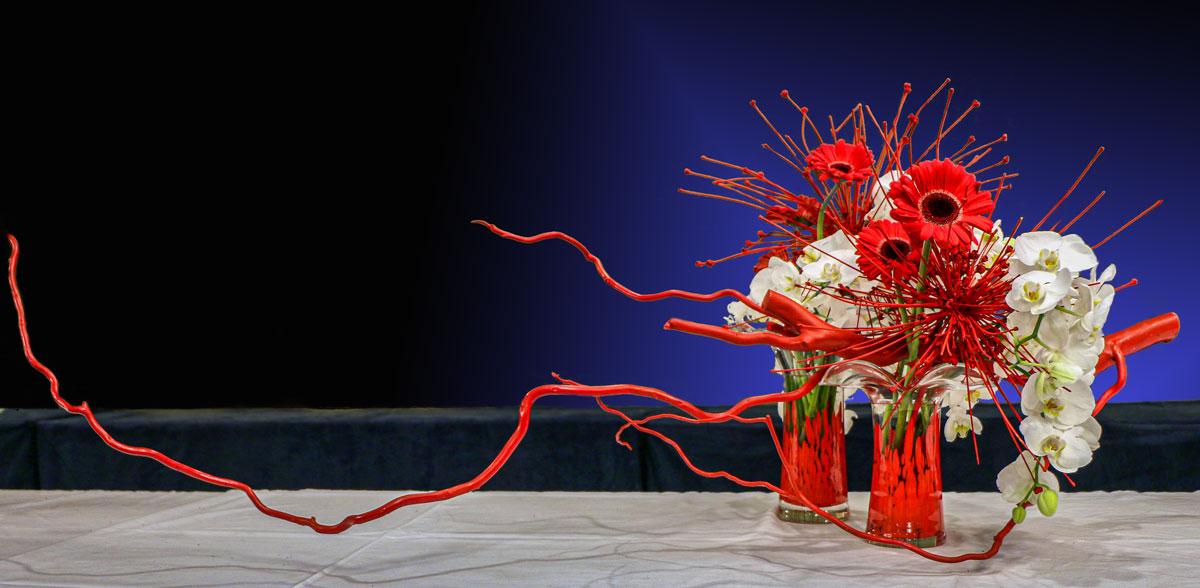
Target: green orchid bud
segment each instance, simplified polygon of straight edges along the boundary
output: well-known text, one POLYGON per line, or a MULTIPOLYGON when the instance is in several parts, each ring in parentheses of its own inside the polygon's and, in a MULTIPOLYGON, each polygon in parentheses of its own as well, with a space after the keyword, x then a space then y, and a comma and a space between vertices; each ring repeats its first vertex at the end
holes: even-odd
POLYGON ((1067 385, 1075 382, 1083 375, 1083 369, 1064 358, 1057 358, 1049 363, 1049 376, 1055 380, 1058 385, 1067 385))
POLYGON ((1043 487, 1042 491, 1038 496, 1037 505, 1040 512, 1045 516, 1050 517, 1054 515, 1057 509, 1058 503, 1058 497, 1057 493, 1049 488, 1043 487))
POLYGON ((1025 520, 1026 516, 1026 510, 1022 505, 1018 505, 1013 508, 1012 513, 1012 520, 1017 524, 1021 524, 1025 520))

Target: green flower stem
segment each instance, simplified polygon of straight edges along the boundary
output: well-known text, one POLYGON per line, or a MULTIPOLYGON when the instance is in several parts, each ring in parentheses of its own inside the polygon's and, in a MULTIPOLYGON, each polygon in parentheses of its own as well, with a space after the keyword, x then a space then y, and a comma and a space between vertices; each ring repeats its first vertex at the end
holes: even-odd
MULTIPOLYGON (((838 396, 838 390, 836 386, 826 385, 818 385, 808 394, 792 402, 790 417, 785 420, 785 427, 796 430, 801 443, 805 436, 804 418, 813 419, 821 412, 835 409, 838 396)), ((838 359, 833 357, 813 358, 817 354, 813 352, 796 352, 791 354, 788 362, 784 362, 786 368, 810 363, 815 366, 823 366, 834 362, 838 359)), ((803 372, 796 371, 785 373, 785 386, 789 391, 797 389, 804 385, 811 376, 803 372)))
MULTIPOLYGON (((898 449, 902 446, 909 426, 914 427, 914 435, 919 435, 924 433, 932 416, 932 409, 923 402, 920 394, 913 390, 904 390, 899 392, 899 398, 895 397, 884 418, 883 446, 891 446, 898 449), (919 409, 914 410, 914 402, 922 403, 919 409)), ((907 343, 908 357, 901 367, 902 376, 900 380, 904 382, 906 388, 911 385, 916 374, 914 365, 920 354, 920 344, 919 335, 915 328, 907 334, 907 343)), ((919 267, 919 275, 922 279, 927 275, 929 258, 932 248, 932 241, 927 240, 923 243, 921 261, 919 267)), ((911 310, 900 308, 901 319, 907 323, 923 309, 916 308, 911 310)), ((919 280, 915 285, 919 292, 924 289, 923 282, 919 280)))
MULTIPOLYGON (((818 212, 816 228, 815 233, 818 241, 824 237, 824 221, 826 209, 831 198, 828 193, 823 200, 818 212)), ((841 182, 840 180, 834 183, 833 191, 840 189, 841 182)))

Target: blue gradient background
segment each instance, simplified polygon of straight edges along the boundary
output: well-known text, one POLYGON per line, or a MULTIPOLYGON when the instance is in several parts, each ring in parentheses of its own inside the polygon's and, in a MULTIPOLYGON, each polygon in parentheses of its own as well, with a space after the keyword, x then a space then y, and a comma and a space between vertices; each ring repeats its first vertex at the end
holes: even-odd
MULTIPOLYGON (((777 95, 783 87, 815 113, 841 116, 859 100, 893 113, 902 82, 913 82, 914 96, 924 98, 943 78, 952 77, 958 111, 976 97, 984 104, 956 132, 955 145, 971 133, 984 141, 1007 131, 1016 187, 1002 198, 999 215, 1009 227, 1019 214, 1039 218, 1075 178, 1099 145, 1107 152, 1056 218, 1070 218, 1103 188, 1108 194, 1073 230, 1093 244, 1159 197, 1166 204, 1097 251, 1102 264, 1117 263, 1119 284, 1134 276, 1142 283, 1118 294, 1107 330, 1111 332, 1150 316, 1175 310, 1185 326, 1179 339, 1131 358, 1131 382, 1117 401, 1200 399, 1193 364, 1198 353, 1191 329, 1197 308, 1195 165, 1195 45, 1174 28, 1179 19, 1153 9, 1120 16, 1075 3, 1050 8, 976 7, 966 12, 914 5, 902 11, 847 4, 737 6, 707 3, 673 7, 602 1, 564 6, 541 4, 486 17, 496 30, 473 46, 477 66, 464 85, 470 104, 456 115, 464 128, 453 171, 461 202, 449 207, 524 234, 559 228, 588 244, 619 280, 641 292, 677 287, 698 291, 749 285, 751 260, 698 270, 691 262, 730 253, 759 226, 747 209, 678 195, 678 186, 703 187, 680 174, 685 166, 700 168, 699 154, 749 164, 795 186, 798 179, 758 146, 772 137, 746 103, 756 97, 779 126, 797 128, 798 118, 777 95)), ((628 382, 659 387, 701 404, 720 404, 779 389, 767 349, 734 347, 661 330, 667 316, 719 323, 725 305, 681 302, 635 303, 606 288, 576 252, 561 242, 524 246, 498 240, 474 226, 452 232, 465 252, 448 287, 474 287, 474 305, 453 321, 488 325, 464 348, 462 371, 447 376, 479 383, 472 393, 445 395, 446 403, 511 403, 554 370, 589 384, 628 382)))
MULTIPOLYGON (((659 387, 697 403, 717 405, 780 388, 767 349, 730 346, 661 330, 668 316, 720 323, 726 303, 634 303, 603 285, 589 264, 563 242, 522 247, 468 223, 478 217, 523 234, 562 229, 587 243, 618 279, 637 290, 747 288, 752 260, 698 270, 692 262, 731 253, 761 226, 744 208, 677 194, 678 186, 704 187, 681 173, 704 154, 753 166, 797 187, 796 175, 758 146, 772 136, 746 103, 755 97, 782 127, 796 128, 799 119, 777 94, 784 87, 815 112, 842 115, 860 101, 891 114, 904 81, 922 98, 947 77, 953 77, 958 111, 976 97, 984 104, 954 135, 987 140, 1007 131, 1017 187, 1001 199, 1000 217, 1039 216, 1064 192, 1100 144, 1108 151, 1061 213, 1068 219, 1103 188, 1109 194, 1075 229, 1093 244, 1159 197, 1167 203, 1097 253, 1142 284, 1117 295, 1109 331, 1172 310, 1184 324, 1181 338, 1131 357, 1132 383, 1117 401, 1200 398, 1195 368, 1197 202, 1195 184, 1197 56, 1191 15, 1147 2, 1117 13, 1079 2, 1053 5, 643 2, 593 1, 445 5, 425 18, 329 11, 179 18, 192 26, 147 28, 106 9, 112 28, 85 16, 31 23, 13 74, 13 194, 0 200, 0 225, 23 240, 22 281, 39 358, 58 371, 68 398, 113 407, 511 405, 555 371, 589 384, 633 383, 659 387)), ((23 362, 11 306, 0 310, 0 406, 50 406, 44 381, 23 362)))

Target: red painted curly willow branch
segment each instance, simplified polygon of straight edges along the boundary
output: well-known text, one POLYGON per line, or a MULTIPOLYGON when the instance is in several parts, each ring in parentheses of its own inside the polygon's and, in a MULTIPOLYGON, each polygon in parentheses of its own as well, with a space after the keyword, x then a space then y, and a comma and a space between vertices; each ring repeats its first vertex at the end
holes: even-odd
POLYGON ((553 385, 540 386, 529 391, 520 404, 518 425, 499 453, 487 467, 471 480, 442 490, 409 494, 398 497, 374 509, 346 517, 336 524, 321 524, 313 517, 305 517, 266 506, 250 486, 240 481, 213 475, 178 461, 154 449, 128 445, 115 439, 98 420, 87 402, 73 405, 61 396, 59 380, 52 370, 38 360, 32 351, 24 303, 17 283, 17 270, 20 252, 18 240, 12 235, 7 235, 11 250, 8 266, 8 281, 18 320, 18 325, 25 356, 30 365, 48 380, 53 401, 64 411, 82 416, 104 443, 114 450, 130 455, 149 458, 172 470, 209 484, 243 492, 260 512, 269 516, 310 528, 318 533, 333 534, 342 532, 355 525, 375 520, 405 506, 447 500, 482 487, 499 471, 519 445, 528 431, 533 405, 542 397, 560 395, 598 398, 628 395, 656 400, 669 405, 701 421, 715 422, 733 419, 748 407, 760 404, 793 401, 808 393, 820 379, 814 378, 811 385, 793 392, 770 394, 746 398, 725 413, 710 413, 660 390, 631 385, 589 386, 553 385))
POLYGON ((575 247, 595 268, 605 283, 627 297, 640 301, 654 301, 670 298, 679 298, 694 301, 706 302, 728 297, 735 298, 758 312, 763 312, 759 305, 739 291, 731 289, 725 289, 707 294, 702 294, 673 289, 647 294, 637 293, 618 282, 607 273, 600 259, 591 253, 581 242, 567 234, 557 231, 546 232, 531 236, 522 236, 502 229, 491 223, 481 220, 475 220, 471 223, 483 226, 493 233, 503 238, 525 244, 532 244, 551 239, 561 240, 575 247))
MULTIPOLYGON (((342 532, 357 524, 372 521, 406 506, 450 499, 482 487, 499 471, 519 445, 528 431, 533 405, 542 397, 560 395, 600 398, 627 395, 658 400, 689 415, 678 419, 696 423, 712 423, 733 420, 748 421, 739 415, 752 406, 797 400, 812 391, 825 373, 820 369, 800 388, 794 391, 754 396, 743 399, 725 412, 710 413, 660 390, 634 385, 589 386, 565 384, 540 386, 529 391, 521 402, 517 427, 489 466, 469 481, 441 490, 415 493, 400 496, 374 509, 346 517, 336 524, 321 524, 313 517, 305 517, 272 508, 264 504, 251 487, 239 481, 213 475, 175 460, 154 449, 127 445, 117 440, 103 428, 86 402, 74 406, 61 396, 57 376, 36 358, 31 349, 25 309, 16 278, 20 244, 13 235, 7 235, 12 251, 8 266, 8 280, 17 315, 24 353, 31 366, 48 380, 51 394, 56 404, 65 411, 83 416, 105 444, 119 452, 152 459, 173 470, 212 485, 242 491, 259 511, 269 516, 310 528, 318 533, 333 534, 342 532)), ((947 563, 987 559, 996 555, 1015 523, 1010 519, 995 536, 988 551, 951 556, 939 555, 900 541, 873 535, 854 528, 823 510, 801 493, 793 492, 788 495, 844 530, 858 537, 907 549, 931 560, 947 563)), ((561 233, 546 233, 528 238, 507 234, 486 223, 481 223, 502 236, 527 243, 553 238, 565 240, 574 245, 594 264, 606 283, 630 297, 640 300, 654 300, 673 297, 702 301, 731 296, 750 302, 738 292, 730 290, 704 295, 674 290, 648 295, 637 294, 621 285, 606 274, 599 259, 591 255, 581 243, 561 233)), ((645 425, 653 418, 632 420, 616 409, 608 409, 623 418, 628 426, 659 439, 673 448, 691 470, 701 476, 727 479, 740 485, 784 493, 781 488, 768 482, 742 480, 725 472, 704 470, 695 465, 673 439, 645 425)), ((1149 335, 1137 331, 1123 340, 1119 334, 1110 354, 1122 373, 1124 364, 1121 341, 1134 351, 1163 339, 1161 327, 1149 335)), ((1178 333, 1178 321, 1175 317, 1174 328, 1178 333)))
POLYGON ((1108 402, 1113 397, 1125 387, 1128 375, 1126 363, 1126 355, 1130 355, 1155 344, 1169 342, 1177 337, 1181 328, 1179 316, 1174 313, 1167 313, 1141 322, 1106 337, 1105 346, 1096 367, 1097 373, 1115 365, 1117 372, 1117 378, 1113 385, 1104 392, 1097 401, 1092 416, 1098 415, 1108 402))

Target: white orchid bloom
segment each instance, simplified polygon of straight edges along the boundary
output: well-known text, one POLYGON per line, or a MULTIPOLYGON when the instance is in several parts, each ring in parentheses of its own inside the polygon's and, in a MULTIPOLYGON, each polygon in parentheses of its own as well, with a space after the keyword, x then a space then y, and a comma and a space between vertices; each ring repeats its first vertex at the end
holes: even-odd
POLYGON ((735 300, 727 305, 727 310, 728 314, 725 318, 726 323, 736 330, 743 331, 749 331, 754 330, 750 323, 756 322, 764 319, 762 315, 752 310, 745 304, 740 301, 735 300))
POLYGON ((1000 240, 1004 239, 1004 234, 1002 228, 1002 219, 998 219, 993 222, 991 230, 987 231, 977 228, 973 228, 972 231, 980 248, 984 247, 993 240, 1000 240))
POLYGON ((857 266, 857 250, 841 230, 804 248, 803 253, 797 262, 803 265, 803 275, 808 281, 831 286, 848 284, 862 275, 857 266))
POLYGON ((1090 417, 1078 426, 1081 430, 1080 435, 1088 445, 1093 452, 1099 448, 1099 441, 1102 431, 1101 426, 1094 417, 1090 417))
POLYGON ((1091 280, 1077 279, 1076 291, 1087 291, 1079 296, 1080 302, 1072 308, 1083 316, 1073 325, 1072 336, 1077 337, 1083 344, 1093 348, 1099 353, 1103 348, 1103 327, 1107 321, 1115 293, 1114 287, 1108 283, 1116 275, 1115 265, 1109 265, 1098 279, 1093 269, 1091 280))
POLYGON ((1076 349, 1075 353, 1082 357, 1094 356, 1098 358, 1104 348, 1104 336, 1102 328, 1103 322, 1096 324, 1097 318, 1103 319, 1107 317, 1099 317, 1088 313, 1072 329, 1069 336, 1070 345, 1076 349))
POLYGON ((956 386, 948 390, 943 397, 946 405, 952 407, 960 406, 971 407, 975 406, 978 402, 987 392, 986 388, 976 381, 971 389, 964 385, 960 386, 956 386))
POLYGON ((1032 498, 1032 491, 1036 483, 1045 486, 1058 493, 1059 489, 1059 483, 1056 476, 1051 472, 1042 470, 1039 458, 1029 451, 1025 449, 1018 458, 1000 471, 997 478, 997 487, 1006 503, 1019 504, 1027 498, 1032 498))
POLYGON ((1008 326, 1013 329, 1012 336, 1017 339, 1025 338, 1033 334, 1034 329, 1037 325, 1038 317, 1028 312, 1023 312, 1017 311, 1009 314, 1007 321, 1008 326))
POLYGON ((804 271, 805 277, 814 282, 824 285, 842 285, 851 281, 859 275, 858 270, 842 262, 844 258, 836 253, 831 257, 827 256, 820 261, 805 266, 804 271))
POLYGON ((1071 290, 1070 284, 1072 279, 1071 273, 1065 269, 1054 273, 1036 270, 1021 275, 1014 280, 1010 291, 1006 298, 1008 305, 1015 310, 1036 315, 1043 314, 1053 309, 1071 290))
MULTIPOLYGON (((831 302, 827 305, 831 315, 827 322, 836 327, 847 328, 870 326, 878 326, 888 319, 884 317, 876 317, 873 309, 868 306, 856 304, 826 296, 831 302)), ((871 292, 879 283, 860 276, 845 286, 855 292, 871 292)), ((815 308, 809 308, 815 312, 815 308)))
POLYGON ((1046 391, 1048 381, 1053 382, 1053 378, 1040 371, 1037 375, 1030 377, 1021 393, 1021 405, 1023 413, 1029 416, 1039 416, 1060 427, 1072 427, 1080 425, 1090 418, 1096 403, 1090 386, 1092 379, 1092 375, 1068 385, 1055 387, 1053 383, 1049 384, 1050 390, 1046 391))
POLYGON ((1040 344, 1035 348, 1034 355, 1038 363, 1046 367, 1050 375, 1054 377, 1057 385, 1068 385, 1094 372, 1094 368, 1103 349, 1103 340, 1098 348, 1083 336, 1074 336, 1070 333, 1064 336, 1043 336, 1039 333, 1040 344))
MULTIPOLYGON (((1009 325, 1015 329, 1018 339, 1030 336, 1036 326, 1038 334, 1036 352, 1044 364, 1060 364, 1065 359, 1075 366, 1067 369, 1074 370, 1081 367, 1085 371, 1093 367, 1103 349, 1102 331, 1092 327, 1092 321, 1100 315, 1089 316, 1089 310, 1093 307, 1091 290, 1077 278, 1070 294, 1051 310, 1036 316, 1026 313, 1012 313, 1009 317, 1009 325)), ((1063 372, 1055 374, 1059 379, 1068 382, 1074 380, 1077 375, 1068 377, 1063 372)), ((1058 372, 1061 366, 1055 365, 1051 369, 1058 372)))
POLYGON ((1090 273, 1090 280, 1094 291, 1098 290, 1113 280, 1116 275, 1116 268, 1115 264, 1109 264, 1103 271, 1099 277, 1096 276, 1095 269, 1094 267, 1090 273))
POLYGON ((1072 473, 1091 462, 1093 455, 1091 432, 1080 425, 1064 429, 1057 427, 1050 421, 1040 416, 1035 415, 1026 417, 1020 424, 1020 430, 1029 448, 1035 455, 1048 457, 1052 466, 1064 473, 1072 473))
POLYGON ((1094 253, 1079 236, 1073 234, 1064 236, 1052 231, 1038 231, 1022 234, 1015 239, 1013 260, 1016 272, 1021 273, 1031 270, 1054 272, 1064 269, 1076 274, 1082 271, 1096 267, 1098 261, 1094 253))
POLYGON ((1042 314, 1036 315, 1026 312, 1016 312, 1009 315, 1008 324, 1015 330, 1014 335, 1018 338, 1029 337, 1036 327, 1038 334, 1038 340, 1045 345, 1058 349, 1080 344, 1079 340, 1072 342, 1071 338, 1078 330, 1077 326, 1086 314, 1085 309, 1090 303, 1090 294, 1075 296, 1079 289, 1074 289, 1052 309, 1042 314))
POLYGON ((860 315, 865 319, 869 310, 848 302, 833 297, 823 292, 817 292, 800 301, 804 306, 826 322, 833 326, 842 328, 859 326, 860 315))
POLYGON ((1001 225, 1001 220, 995 220, 991 232, 986 232, 978 228, 972 228, 975 239, 979 243, 976 247, 978 251, 985 253, 986 258, 980 269, 980 273, 994 266, 1000 256, 1008 247, 1012 247, 1015 241, 1011 238, 1005 238, 1001 225))
POLYGON ((1076 323, 1087 313, 1094 309, 1093 300, 1094 292, 1089 286, 1089 279, 1081 277, 1075 277, 1072 282, 1072 291, 1059 306, 1058 319, 1071 326, 1076 323))
POLYGON ((966 407, 962 406, 953 406, 948 411, 944 430, 944 434, 947 442, 951 442, 959 438, 964 438, 973 432, 974 434, 978 434, 982 432, 982 423, 980 419, 969 413, 966 407))
POLYGON ((891 220, 891 212, 893 208, 892 204, 888 199, 886 195, 892 183, 902 177, 903 173, 898 170, 893 170, 879 176, 878 180, 872 188, 873 207, 867 218, 872 219, 882 219, 891 220))
MULTIPOLYGON (((1079 342, 1072 339, 1074 326, 1078 321, 1078 317, 1063 310, 1064 307, 1060 306, 1040 316, 1042 320, 1041 325, 1038 329, 1038 350, 1053 350, 1061 354, 1065 354, 1066 350, 1086 347, 1079 342)), ((1041 353, 1047 362, 1051 361, 1046 353, 1041 353)), ((1075 362, 1082 366, 1087 364, 1082 362, 1075 362)), ((1069 354, 1074 357, 1081 354, 1069 354)))
MULTIPOLYGON (((1007 349, 1004 356, 1014 363, 1026 362, 1031 354, 1042 373, 1030 379, 1037 384, 1043 401, 1058 388, 1083 380, 1085 385, 1090 386, 1096 363, 1103 348, 1103 342, 1098 348, 1081 335, 1077 335, 1054 315, 1063 314, 1057 310, 1040 316, 1041 322, 1037 328, 1038 336, 1035 342, 1024 345, 1025 353, 1018 355, 1007 349)), ((1029 337, 1037 323, 1028 313, 1012 313, 1009 317, 1009 326, 1014 329, 1014 338, 1021 339, 1029 337)))
POLYGON ((1073 356, 1057 353, 1050 353, 1044 363, 1047 372, 1043 372, 1058 385, 1068 385, 1074 383, 1084 376, 1086 371, 1083 366, 1073 360, 1073 356))
POLYGON ((805 280, 797 267, 792 263, 777 257, 773 257, 769 261, 768 266, 756 273, 750 284, 750 298, 757 303, 761 303, 767 292, 773 290, 795 300, 800 300, 804 294, 805 280))
POLYGON ((1112 305, 1115 289, 1110 285, 1104 285, 1102 288, 1092 293, 1091 300, 1092 308, 1080 320, 1081 323, 1086 322, 1091 328, 1100 329, 1106 324, 1112 305))
POLYGON ((842 230, 838 231, 817 241, 813 242, 804 248, 802 256, 798 261, 802 266, 816 261, 824 256, 824 252, 828 252, 845 250, 854 251, 855 247, 842 230))

